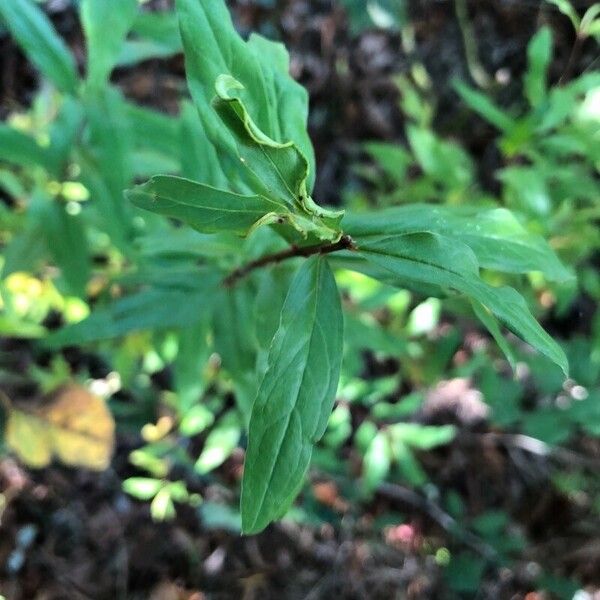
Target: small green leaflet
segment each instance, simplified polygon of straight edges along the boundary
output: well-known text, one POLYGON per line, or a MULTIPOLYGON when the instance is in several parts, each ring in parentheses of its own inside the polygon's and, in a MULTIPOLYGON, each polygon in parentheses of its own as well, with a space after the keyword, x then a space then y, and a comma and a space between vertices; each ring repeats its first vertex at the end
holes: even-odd
POLYGON ((548 69, 552 55, 552 35, 551 30, 547 27, 543 27, 536 34, 529 43, 527 48, 528 62, 528 68, 524 78, 524 92, 530 104, 534 108, 538 106, 545 100, 547 93, 547 75, 548 69))
POLYGON ((500 130, 506 132, 511 130, 515 124, 515 120, 506 112, 501 109, 495 104, 484 94, 475 90, 467 85, 457 80, 453 80, 453 86, 455 90, 468 106, 500 130))
POLYGON ((179 219, 202 233, 230 232, 246 235, 259 220, 269 213, 285 213, 287 208, 283 205, 260 195, 246 196, 214 188, 179 177, 169 176, 155 176, 147 182, 126 192, 126 196, 132 203, 140 208, 166 216, 179 219))
POLYGON ((242 490, 241 506, 243 531, 248 534, 260 532, 273 520, 282 516, 290 506, 304 482, 304 477, 310 461, 313 446, 324 434, 334 401, 340 373, 343 337, 343 320, 339 293, 327 260, 321 257, 312 257, 304 262, 294 279, 282 310, 280 324, 272 343, 267 361, 267 369, 259 389, 252 411, 242 490))

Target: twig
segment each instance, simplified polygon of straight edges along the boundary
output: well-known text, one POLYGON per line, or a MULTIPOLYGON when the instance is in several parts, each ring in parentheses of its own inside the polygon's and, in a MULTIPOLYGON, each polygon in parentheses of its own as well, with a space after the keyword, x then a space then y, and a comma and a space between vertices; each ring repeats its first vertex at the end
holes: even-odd
POLYGON ((484 557, 489 560, 494 560, 498 557, 496 550, 477 536, 465 529, 450 515, 443 510, 440 506, 424 497, 412 490, 395 484, 384 482, 379 485, 376 492, 387 498, 408 504, 422 511, 429 516, 445 530, 460 540, 466 545, 484 557))
POLYGON ((455 10, 457 19, 463 40, 466 62, 470 75, 478 86, 484 89, 489 88, 492 82, 490 77, 481 63, 479 58, 475 34, 468 15, 466 0, 455 0, 455 10))
POLYGON ((302 247, 294 246, 282 251, 264 256, 248 263, 235 270, 223 280, 223 285, 227 287, 232 287, 238 281, 257 269, 265 267, 272 264, 276 264, 286 260, 298 257, 309 257, 315 255, 323 255, 345 250, 351 250, 356 249, 355 243, 349 235, 343 235, 338 242, 302 247))
POLYGON ((567 465, 576 466, 589 469, 596 470, 600 469, 600 460, 593 457, 582 455, 566 448, 553 446, 535 438, 522 434, 511 434, 491 432, 480 434, 462 434, 463 437, 469 436, 476 437, 486 440, 490 440, 502 444, 507 447, 517 448, 530 454, 551 458, 553 458, 567 465))
POLYGON ((578 31, 576 34, 576 38, 565 69, 563 73, 558 82, 561 86, 567 83, 571 78, 576 62, 579 57, 584 40, 584 35, 583 37, 578 31))

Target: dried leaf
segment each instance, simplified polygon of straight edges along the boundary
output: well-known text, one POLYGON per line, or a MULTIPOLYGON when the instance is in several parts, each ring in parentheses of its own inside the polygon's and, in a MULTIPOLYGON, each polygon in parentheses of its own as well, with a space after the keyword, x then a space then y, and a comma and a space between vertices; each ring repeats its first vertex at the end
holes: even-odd
POLYGON ((114 420, 104 401, 80 385, 70 384, 53 393, 43 405, 34 409, 23 409, 10 404, 6 432, 6 443, 19 457, 27 465, 34 468, 41 468, 49 465, 53 457, 70 466, 82 467, 94 470, 104 470, 109 466, 114 446, 114 420))

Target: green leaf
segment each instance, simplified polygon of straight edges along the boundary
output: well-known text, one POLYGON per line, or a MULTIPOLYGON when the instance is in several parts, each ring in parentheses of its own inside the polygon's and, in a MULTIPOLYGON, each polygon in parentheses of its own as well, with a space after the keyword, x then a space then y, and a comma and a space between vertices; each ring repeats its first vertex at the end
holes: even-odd
POLYGON ((170 176, 155 176, 146 183, 126 192, 127 199, 140 208, 166 216, 179 219, 202 233, 231 232, 246 235, 255 224, 267 214, 272 213, 278 214, 287 212, 285 206, 262 196, 245 196, 222 190, 181 178, 170 176))
POLYGON ((418 162, 425 173, 446 189, 465 188, 473 183, 473 165, 470 157, 459 145, 441 140, 428 127, 418 127, 410 124, 406 129, 407 136, 411 147, 418 162))
POLYGON ((121 94, 113 87, 107 88, 88 95, 85 99, 85 109, 88 122, 88 134, 86 152, 80 158, 82 165, 82 182, 89 189, 93 204, 98 211, 103 223, 104 229, 110 236, 113 243, 126 254, 129 250, 131 234, 132 208, 123 198, 123 190, 130 186, 133 178, 133 166, 132 161, 134 138, 127 116, 127 106, 121 94))
POLYGON ((283 515, 291 505, 304 482, 304 477, 310 461, 313 446, 324 434, 335 397, 341 364, 343 323, 339 293, 328 263, 322 257, 312 257, 303 264, 294 279, 282 310, 280 324, 270 348, 267 370, 260 386, 252 411, 242 489, 241 512, 244 532, 249 534, 261 531, 273 520, 283 515))
POLYGON ((243 101, 244 86, 229 75, 219 75, 216 84, 217 98, 214 102, 215 108, 236 139, 238 146, 238 154, 241 164, 250 171, 249 184, 256 193, 264 195, 276 201, 284 201, 291 211, 303 213, 314 220, 323 218, 325 225, 319 227, 318 220, 315 228, 310 229, 322 239, 337 240, 341 234, 336 228, 344 211, 333 211, 324 209, 315 204, 308 194, 307 183, 310 164, 294 142, 280 143, 271 138, 259 128, 250 115, 243 101))
POLYGON ((202 451, 195 464, 195 471, 202 475, 207 474, 221 465, 233 452, 237 446, 241 435, 241 425, 239 416, 235 411, 230 411, 224 415, 212 430, 207 438, 202 451))
MULTIPOLYGON (((314 174, 313 152, 306 126, 308 111, 308 97, 306 91, 292 79, 288 72, 289 59, 285 47, 255 35, 246 43, 234 28, 229 12, 223 0, 177 0, 176 4, 186 59, 186 72, 191 93, 205 123, 211 120, 204 113, 213 111, 210 104, 215 92, 215 82, 220 75, 229 75, 245 87, 244 102, 259 128, 275 141, 282 143, 293 141, 299 146, 310 164, 311 177, 309 188, 310 193, 314 174)), ((232 147, 233 142, 229 133, 221 127, 207 132, 214 144, 220 149, 232 147)))
POLYGON ((39 166, 50 171, 54 165, 51 154, 48 149, 42 147, 31 137, 7 125, 0 124, 0 160, 8 162, 14 165, 26 167, 34 167, 39 166))
POLYGON ((293 142, 280 143, 272 139, 257 126, 237 93, 245 89, 240 82, 227 75, 219 75, 216 83, 217 99, 213 102, 216 110, 234 135, 239 144, 239 157, 243 166, 251 170, 254 176, 253 181, 256 191, 284 201, 290 208, 294 208, 301 199, 307 196, 306 181, 308 170, 308 162, 293 142))
POLYGON ((173 374, 175 391, 177 395, 177 408, 180 413, 185 412, 199 401, 206 387, 206 379, 203 374, 210 357, 211 347, 208 341, 212 315, 210 311, 206 310, 198 322, 182 329, 178 336, 178 353, 173 365, 173 374))
POLYGON ((476 300, 485 306, 505 325, 524 340, 549 358, 567 374, 568 362, 563 350, 540 326, 531 314, 524 299, 513 289, 508 287, 498 288, 488 285, 479 278, 477 260, 469 249, 455 240, 451 240, 437 234, 419 233, 387 238, 361 245, 361 254, 370 262, 383 270, 383 272, 398 278, 396 285, 402 286, 411 282, 416 283, 433 284, 443 289, 454 290, 476 300))
POLYGON ((384 481, 389 474, 391 468, 392 458, 392 452, 388 435, 385 431, 379 431, 371 441, 364 455, 362 470, 362 476, 365 488, 367 492, 373 492, 384 481))
POLYGON ((213 424, 214 420, 214 415, 207 407, 201 404, 197 404, 190 409, 184 416, 181 421, 179 426, 179 430, 181 434, 188 437, 192 437, 201 433, 213 424))
POLYGON ((583 16, 581 20, 580 30, 582 35, 586 36, 593 35, 597 32, 600 25, 600 20, 597 18, 600 14, 600 3, 595 3, 587 9, 583 16))
POLYGON ((50 129, 50 142, 48 150, 52 157, 53 162, 52 167, 53 175, 59 179, 64 178, 65 169, 68 167, 67 163, 74 149, 77 145, 77 137, 81 132, 83 123, 84 111, 79 99, 69 96, 65 96, 53 123, 50 129))
POLYGON ((455 427, 451 425, 439 426, 426 426, 416 423, 398 423, 389 427, 389 431, 393 440, 402 442, 411 447, 421 450, 430 450, 439 446, 449 444, 455 437, 457 432, 455 427))
POLYGON ((97 89, 106 84, 121 52, 126 37, 134 21, 138 8, 137 0, 82 0, 80 7, 81 19, 86 38, 87 52, 87 81, 90 87, 97 89))
POLYGON ((253 49, 259 61, 265 78, 268 97, 268 102, 275 107, 276 119, 273 123, 274 139, 282 141, 291 140, 296 144, 308 162, 307 187, 309 194, 313 192, 316 172, 316 166, 313 146, 309 136, 307 126, 309 107, 309 100, 307 91, 290 76, 290 60, 288 52, 283 44, 269 40, 257 34, 252 34, 249 39, 248 46, 253 49))
POLYGON ((543 27, 532 39, 529 44, 527 49, 528 63, 528 68, 524 78, 524 89, 525 95, 532 107, 537 107, 544 101, 547 91, 547 73, 551 58, 552 52, 552 35, 551 30, 547 27, 543 27))
POLYGON ((132 477, 123 481, 122 487, 126 493, 140 500, 150 500, 163 488, 165 484, 163 481, 156 479, 140 477, 132 477))
POLYGON ((46 344, 52 348, 70 345, 76 345, 119 337, 134 331, 153 330, 187 327, 201 319, 204 311, 210 310, 214 293, 221 279, 215 272, 199 269, 190 272, 189 277, 202 282, 201 286, 197 283, 193 286, 179 288, 165 276, 163 276, 163 288, 152 287, 118 300, 106 307, 97 309, 86 319, 76 324, 68 326, 53 333, 46 340, 46 344))
POLYGON ((124 115, 130 125, 132 138, 136 147, 152 149, 164 155, 171 156, 180 143, 180 119, 165 114, 160 112, 129 103, 123 103, 124 115))
POLYGON ((570 19, 572 23, 575 30, 578 31, 580 27, 581 21, 578 15, 573 6, 569 0, 546 0, 547 2, 556 6, 558 10, 570 19))
POLYGON ((456 79, 453 83, 454 90, 459 94, 466 104, 486 120, 499 129, 506 132, 514 127, 515 121, 510 115, 499 108, 485 95, 473 89, 456 79))
POLYGON ((156 495, 152 501, 150 509, 152 518, 157 521, 167 521, 174 518, 176 513, 174 504, 168 487, 163 487, 156 495))
POLYGON ((47 253, 47 240, 44 232, 45 206, 47 199, 40 194, 34 194, 29 203, 23 228, 13 235, 3 250, 4 263, 0 274, 5 280, 10 274, 21 271, 35 272, 40 263, 47 253))
POLYGON ((57 33, 45 13, 31 0, 1 0, 0 5, 0 15, 6 24, 10 32, 32 63, 39 68, 42 74, 53 82, 61 91, 72 94, 76 91, 78 83, 77 69, 74 58, 64 42, 57 33))
POLYGON ((475 299, 471 299, 471 303, 474 312, 478 319, 484 324, 506 357, 513 370, 516 370, 517 359, 511 347, 501 331, 497 320, 491 312, 482 304, 475 299))
POLYGON ((81 297, 85 297, 86 286, 91 274, 91 261, 86 232, 86 224, 83 214, 71 215, 67 212, 65 204, 56 200, 48 199, 44 204, 44 217, 42 221, 42 227, 45 235, 47 246, 57 267, 59 268, 68 293, 81 297))
POLYGON ((217 150, 210 140, 205 131, 198 112, 191 103, 185 102, 181 107, 180 141, 179 145, 181 155, 182 175, 186 178, 198 181, 215 188, 228 189, 239 193, 245 191, 236 189, 235 183, 231 181, 224 171, 225 158, 219 156, 217 150))
POLYGON ((182 45, 177 16, 174 11, 149 12, 139 12, 130 31, 136 38, 126 41, 122 47, 117 62, 118 66, 130 66, 149 59, 158 58, 166 58, 182 52, 182 45))
POLYGON ((574 278, 572 272, 563 266, 552 249, 542 238, 527 231, 510 211, 501 208, 493 209, 446 207, 414 204, 401 207, 396 207, 369 214, 346 214, 343 223, 345 231, 359 243, 385 236, 424 232, 438 233, 468 246, 474 253, 481 267, 508 273, 525 273, 540 270, 549 280, 562 281, 574 278))

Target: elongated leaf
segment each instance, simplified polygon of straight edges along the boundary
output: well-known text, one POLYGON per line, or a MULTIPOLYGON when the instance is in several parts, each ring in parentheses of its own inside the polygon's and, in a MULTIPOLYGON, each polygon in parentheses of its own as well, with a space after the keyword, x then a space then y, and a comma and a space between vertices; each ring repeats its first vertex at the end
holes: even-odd
POLYGON ((7 125, 0 124, 0 160, 8 162, 18 166, 31 167, 39 166, 49 170, 55 166, 51 155, 49 151, 41 146, 31 137, 7 125))
POLYGON ((53 82, 60 90, 71 94, 75 92, 78 84, 78 77, 74 58, 46 15, 32 0, 1 0, 0 5, 0 16, 5 22, 12 35, 24 51, 31 62, 39 68, 43 75, 53 82))
POLYGON ((392 452, 389 437, 385 431, 380 431, 375 436, 369 445, 364 456, 362 469, 363 475, 363 484, 365 489, 368 493, 375 491, 378 486, 384 481, 389 474, 392 464, 392 452))
POLYGON ((180 122, 178 118, 166 115, 163 113, 133 104, 124 103, 124 114, 130 125, 131 129, 131 134, 136 147, 148 147, 167 155, 171 155, 180 142, 179 134, 180 122))
POLYGON ((474 312, 478 319, 484 324, 506 357, 513 370, 516 368, 517 360, 515 354, 512 349, 507 340, 501 332, 497 319, 481 303, 474 299, 471 299, 471 303, 474 312))
POLYGON ((468 246, 473 251, 482 267, 509 273, 524 273, 541 270, 548 279, 559 281, 572 279, 573 275, 559 260, 551 248, 541 237, 527 232, 512 213, 505 209, 467 209, 414 204, 407 206, 393 208, 366 215, 348 214, 343 221, 344 229, 358 242, 372 240, 382 236, 401 235, 407 233, 427 232, 438 233, 456 240, 468 246))
POLYGON ((62 277, 70 294, 84 297, 87 283, 91 273, 91 261, 86 233, 86 222, 83 214, 73 215, 68 214, 64 203, 47 198, 44 204, 42 224, 47 246, 56 266, 60 269, 62 277))
POLYGON ((456 91, 469 106, 482 117, 490 123, 502 131, 508 131, 514 126, 514 120, 510 115, 498 107, 484 94, 473 89, 459 81, 454 81, 453 86, 456 91))
POLYGON ((342 315, 339 294, 331 271, 325 259, 315 256, 305 262, 294 279, 282 311, 280 324, 270 349, 267 370, 253 406, 244 474, 241 507, 244 533, 255 533, 286 512, 302 486, 314 444, 323 436, 332 407, 339 378, 342 349, 342 315))
POLYGON ((125 42, 122 48, 117 62, 118 66, 129 66, 153 58, 166 58, 182 52, 182 45, 177 16, 174 11, 162 11, 158 12, 139 12, 133 24, 131 31, 136 37, 125 42))
POLYGON ((202 475, 210 472, 220 466, 234 451, 239 441, 242 430, 239 415, 234 411, 230 411, 224 415, 211 431, 207 438, 203 449, 195 464, 195 471, 202 475))
POLYGON ((547 2, 556 6, 558 10, 570 19, 572 23, 575 30, 578 31, 581 23, 580 19, 570 0, 546 0, 547 2))
MULTIPOLYGON (((189 87, 197 107, 206 123, 209 119, 203 114, 212 111, 210 103, 215 93, 215 82, 220 75, 230 75, 245 87, 244 102, 259 128, 276 141, 282 143, 293 141, 299 146, 310 164, 311 177, 309 183, 310 193, 314 176, 314 163, 312 146, 306 128, 308 112, 308 97, 306 91, 292 79, 288 72, 289 61, 285 47, 253 35, 249 43, 244 42, 233 26, 229 12, 223 0, 177 0, 177 9, 186 58, 186 69, 189 87)), ((219 147, 232 147, 231 136, 221 128, 213 128, 210 133, 212 142, 219 147)))
POLYGON ((127 116, 127 106, 119 92, 115 88, 109 87, 104 90, 89 94, 85 99, 85 108, 89 126, 89 153, 81 156, 83 184, 90 190, 91 196, 90 200, 98 211, 105 230, 110 236, 112 241, 126 254, 130 251, 132 208, 123 197, 123 191, 131 185, 133 177, 133 167, 132 160, 134 139, 127 116))
POLYGON ((87 70, 87 80, 89 85, 95 89, 106 84, 122 50, 125 39, 134 21, 137 10, 137 0, 82 0, 80 9, 81 13, 81 19, 86 38, 88 63, 87 70))
POLYGON ((261 196, 244 196, 177 177, 167 176, 156 176, 146 183, 127 192, 127 198, 137 206, 152 212, 179 219, 203 233, 232 232, 244 235, 263 217, 269 213, 286 212, 285 206, 261 196))
POLYGON ((134 331, 151 330, 188 327, 201 319, 205 311, 210 310, 213 295, 220 279, 214 272, 208 271, 196 270, 193 276, 202 281, 202 285, 186 289, 180 289, 169 286, 168 279, 164 283, 165 287, 155 287, 146 289, 116 301, 107 307, 98 309, 89 317, 81 322, 64 328, 48 336, 44 343, 53 348, 70 345, 76 345, 119 337, 134 331))
POLYGON ((467 247, 456 241, 434 234, 421 233, 399 236, 380 240, 376 242, 364 244, 361 248, 363 256, 370 262, 398 278, 400 285, 412 282, 434 284, 449 290, 454 290, 476 300, 486 307, 507 327, 562 368, 563 372, 568 373, 568 362, 562 349, 540 326, 531 314, 524 299, 513 289, 508 287, 496 288, 485 283, 479 277, 476 259, 467 247))
POLYGON ((528 70, 524 77, 524 87, 525 95, 532 107, 536 107, 545 99, 547 90, 547 71, 551 59, 552 47, 552 35, 551 30, 547 27, 543 27, 532 39, 529 44, 527 49, 528 61, 528 70))
POLYGON ((54 174, 59 179, 64 177, 66 165, 76 144, 76 139, 81 129, 84 113, 83 108, 79 100, 73 97, 66 96, 51 127, 50 136, 50 144, 48 150, 52 157, 54 174))
POLYGON ((178 353, 173 365, 173 369, 175 388, 178 398, 177 407, 180 412, 185 413, 199 401, 205 389, 206 379, 203 375, 211 352, 211 347, 207 340, 210 329, 210 322, 212 315, 209 310, 204 310, 199 321, 182 329, 178 335, 178 353))
POLYGON ((308 167, 307 187, 309 194, 313 192, 316 172, 316 166, 313 146, 308 134, 307 126, 309 107, 309 100, 307 91, 289 76, 290 66, 289 55, 284 45, 267 39, 257 34, 252 34, 249 39, 248 44, 255 52, 261 65, 267 85, 268 100, 270 104, 276 107, 276 120, 273 125, 275 130, 274 138, 282 141, 291 140, 296 144, 308 162, 308 167))
POLYGON ((182 105, 181 111, 180 140, 182 175, 186 178, 196 180, 215 188, 226 189, 239 193, 250 191, 246 188, 238 189, 235 182, 230 179, 223 170, 223 166, 226 162, 225 157, 220 157, 215 146, 211 142, 203 127, 198 111, 191 103, 187 102, 182 105))

